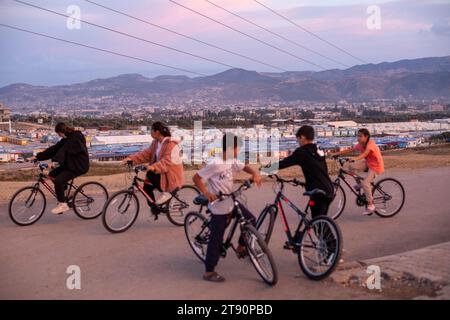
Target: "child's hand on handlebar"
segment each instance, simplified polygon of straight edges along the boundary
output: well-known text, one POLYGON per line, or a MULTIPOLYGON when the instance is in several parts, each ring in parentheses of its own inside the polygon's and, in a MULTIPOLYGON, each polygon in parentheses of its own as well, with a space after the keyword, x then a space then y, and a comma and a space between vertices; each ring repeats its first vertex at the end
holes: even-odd
POLYGON ((132 165, 133 161, 128 157, 124 159, 121 161, 122 166, 123 165, 132 165))
POLYGON ((207 192, 203 195, 207 198, 210 203, 218 199, 218 198, 215 194, 208 192, 207 192))

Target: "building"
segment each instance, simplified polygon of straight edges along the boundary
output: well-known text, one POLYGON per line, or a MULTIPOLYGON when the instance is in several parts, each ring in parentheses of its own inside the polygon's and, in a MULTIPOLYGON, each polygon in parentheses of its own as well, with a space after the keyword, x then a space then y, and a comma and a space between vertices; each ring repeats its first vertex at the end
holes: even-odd
POLYGON ((0 122, 9 122, 10 120, 10 116, 11 110, 7 108, 1 103, 0 104, 0 122))

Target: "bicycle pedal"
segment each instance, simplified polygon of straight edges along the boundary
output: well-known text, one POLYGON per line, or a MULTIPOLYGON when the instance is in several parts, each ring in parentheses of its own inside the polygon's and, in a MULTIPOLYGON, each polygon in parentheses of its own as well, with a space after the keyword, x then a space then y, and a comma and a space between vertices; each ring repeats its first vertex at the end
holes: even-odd
POLYGON ((284 244, 283 249, 290 250, 296 249, 295 248, 295 246, 291 244, 288 243, 288 242, 284 242, 286 243, 284 244))

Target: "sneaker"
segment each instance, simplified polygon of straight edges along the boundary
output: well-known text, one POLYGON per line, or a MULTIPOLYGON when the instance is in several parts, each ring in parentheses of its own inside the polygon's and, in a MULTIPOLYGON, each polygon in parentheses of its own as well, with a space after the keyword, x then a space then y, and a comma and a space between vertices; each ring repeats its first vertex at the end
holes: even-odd
POLYGON ((374 205, 372 204, 373 205, 368 205, 366 209, 363 213, 363 215, 370 215, 374 213, 375 209, 376 209, 374 205))
POLYGON ((161 192, 158 197, 155 201, 155 204, 160 205, 166 202, 171 199, 172 195, 170 193, 166 192, 161 192))
POLYGON ((50 211, 54 214, 61 214, 66 211, 70 210, 69 205, 68 207, 67 203, 58 203, 58 205, 50 211))

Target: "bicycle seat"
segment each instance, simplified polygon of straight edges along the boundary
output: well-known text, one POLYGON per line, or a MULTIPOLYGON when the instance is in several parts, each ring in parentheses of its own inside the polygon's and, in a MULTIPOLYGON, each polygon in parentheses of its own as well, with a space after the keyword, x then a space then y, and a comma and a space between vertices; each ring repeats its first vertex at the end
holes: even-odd
POLYGON ((326 192, 320 189, 317 188, 310 191, 307 191, 303 193, 304 196, 308 196, 311 197, 315 195, 326 195, 326 192))
POLYGON ((196 197, 195 197, 193 201, 194 204, 197 205, 202 205, 204 206, 208 204, 208 200, 204 195, 200 195, 196 197))

